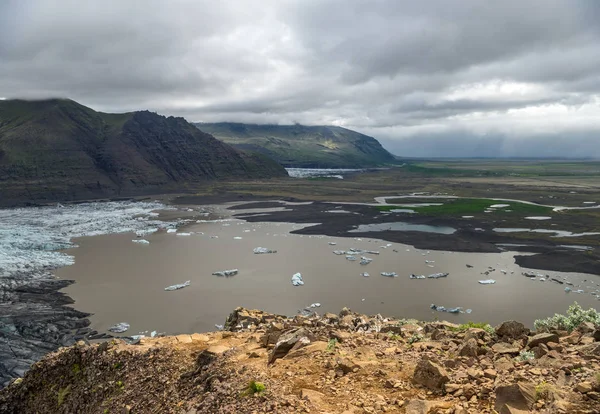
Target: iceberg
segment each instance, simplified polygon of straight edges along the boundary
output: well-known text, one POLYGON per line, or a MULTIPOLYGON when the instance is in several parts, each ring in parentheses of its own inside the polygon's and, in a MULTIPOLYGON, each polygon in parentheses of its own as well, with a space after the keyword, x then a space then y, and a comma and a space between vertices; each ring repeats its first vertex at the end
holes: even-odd
POLYGON ((365 272, 364 272, 360 274, 362 275, 360 276, 366 277, 370 277, 369 273, 365 272))
POLYGON ((424 275, 418 275, 412 274, 408 277, 411 279, 424 279, 427 277, 424 275))
POLYGON ((125 322, 120 322, 122 323, 118 323, 108 328, 108 332, 109 331, 117 333, 122 333, 127 331, 130 327, 130 325, 129 324, 125 322))
POLYGON ((136 239, 132 240, 133 243, 142 244, 146 245, 150 244, 150 242, 144 239, 136 239))
POLYGON ((361 259, 360 264, 363 265, 367 265, 373 261, 373 259, 369 258, 367 258, 363 256, 362 258, 361 256, 361 259))
POLYGON ((336 250, 332 252, 335 254, 338 255, 344 255, 346 252, 342 250, 336 250))
POLYGON ((277 251, 276 250, 272 250, 264 247, 258 247, 253 250, 254 255, 255 254, 266 254, 277 253, 277 251))
POLYGON ((488 279, 484 280, 479 280, 478 283, 481 284, 486 285, 491 284, 495 284, 496 282, 496 280, 492 279, 488 279))
POLYGON ((394 278, 398 276, 396 272, 382 272, 380 273, 382 276, 389 277, 394 277, 394 278))
POLYGON ((235 275, 238 274, 238 269, 232 269, 230 270, 226 270, 213 272, 212 275, 224 277, 230 277, 235 275))
POLYGON ((426 277, 429 278, 435 279, 447 277, 450 274, 448 273, 434 273, 436 274, 431 274, 426 277))
POLYGON ((294 287, 295 286, 300 286, 304 285, 304 282, 300 273, 297 273, 293 275, 291 281, 294 287))
POLYGON ((184 283, 172 285, 165 288, 164 290, 167 291, 172 291, 182 289, 190 285, 191 283, 191 281, 189 280, 185 282, 184 283))
POLYGON ((177 231, 177 229, 167 229, 167 233, 176 233, 177 231))
POLYGON ((355 261, 357 260, 355 256, 351 255, 347 255, 346 258, 347 260, 351 261, 355 261))

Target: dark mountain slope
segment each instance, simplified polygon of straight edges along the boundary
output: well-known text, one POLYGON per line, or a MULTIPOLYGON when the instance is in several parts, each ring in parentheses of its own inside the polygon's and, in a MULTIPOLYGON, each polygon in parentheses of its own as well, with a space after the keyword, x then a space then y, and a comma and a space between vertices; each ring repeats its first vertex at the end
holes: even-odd
POLYGON ((231 123, 195 123, 198 128, 235 147, 241 149, 258 151, 271 157, 286 167, 352 168, 381 166, 396 163, 395 157, 383 148, 376 139, 360 133, 340 127, 330 126, 278 125, 266 125, 231 123))
POLYGON ((254 178, 286 175, 285 170, 272 160, 253 154, 246 154, 229 146, 196 128, 181 118, 165 117, 146 111, 118 114, 108 114, 96 112, 71 100, 54 99, 41 101, 28 101, 14 100, 0 101, 0 206, 20 203, 145 194, 161 191, 181 190, 208 180, 226 178, 254 178))

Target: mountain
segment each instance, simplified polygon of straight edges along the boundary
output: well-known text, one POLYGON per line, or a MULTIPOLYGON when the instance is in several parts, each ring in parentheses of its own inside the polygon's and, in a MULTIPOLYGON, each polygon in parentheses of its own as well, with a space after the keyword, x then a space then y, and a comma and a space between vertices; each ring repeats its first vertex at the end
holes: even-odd
POLYGON ((374 138, 348 129, 332 126, 276 125, 264 125, 233 123, 226 122, 222 123, 195 123, 198 128, 239 149, 257 151, 271 157, 286 167, 325 168, 348 168, 373 167, 396 163, 395 157, 382 147, 380 143, 374 138))
POLYGON ((29 201, 38 202, 135 195, 180 190, 209 180, 225 178, 261 178, 287 175, 283 167, 261 154, 247 153, 236 149, 199 130, 182 118, 166 117, 146 111, 117 114, 100 113, 66 98, 38 101, 10 100, 0 101, 0 205, 18 204, 29 201))

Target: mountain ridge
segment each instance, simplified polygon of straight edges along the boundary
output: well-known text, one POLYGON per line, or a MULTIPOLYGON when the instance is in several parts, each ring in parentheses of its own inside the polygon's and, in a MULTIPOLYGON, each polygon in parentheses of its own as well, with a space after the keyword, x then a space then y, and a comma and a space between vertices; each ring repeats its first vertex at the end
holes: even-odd
POLYGON ((28 202, 65 201, 89 198, 142 195, 173 190, 215 179, 240 178, 264 178, 285 176, 286 172, 281 166, 266 157, 237 150, 195 127, 182 118, 167 117, 148 111, 139 111, 120 114, 101 113, 68 99, 50 99, 36 101, 14 100, 0 101, 0 205, 10 205, 28 202))
POLYGON ((383 166, 396 163, 395 157, 382 147, 380 143, 374 138, 343 127, 319 125, 311 126, 298 124, 290 125, 260 124, 248 124, 232 122, 221 122, 217 123, 193 123, 196 127, 237 148, 241 149, 257 151, 269 156, 286 167, 313 168, 358 168, 383 166))

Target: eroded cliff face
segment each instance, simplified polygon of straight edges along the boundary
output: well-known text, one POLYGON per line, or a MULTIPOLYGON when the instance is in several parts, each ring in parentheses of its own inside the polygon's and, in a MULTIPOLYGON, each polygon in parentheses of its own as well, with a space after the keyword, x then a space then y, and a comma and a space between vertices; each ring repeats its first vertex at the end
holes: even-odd
POLYGON ((107 114, 96 112, 71 100, 55 99, 44 101, 24 101, 14 100, 0 101, 0 206, 51 201, 63 201, 90 198, 138 195, 180 190, 199 185, 209 180, 278 177, 287 175, 283 167, 267 157, 243 153, 199 130, 182 118, 166 117, 146 111, 121 114, 107 114))
POLYGON ((229 317, 222 332, 139 339, 135 345, 117 339, 90 345, 82 342, 49 355, 37 364, 25 375, 0 392, 0 411, 6 413, 113 413, 242 413, 267 412, 370 413, 595 413, 600 411, 599 379, 600 330, 586 322, 573 332, 530 333, 520 322, 508 321, 493 329, 468 328, 445 322, 422 323, 355 314, 345 308, 340 314, 287 317, 238 308, 229 317))

